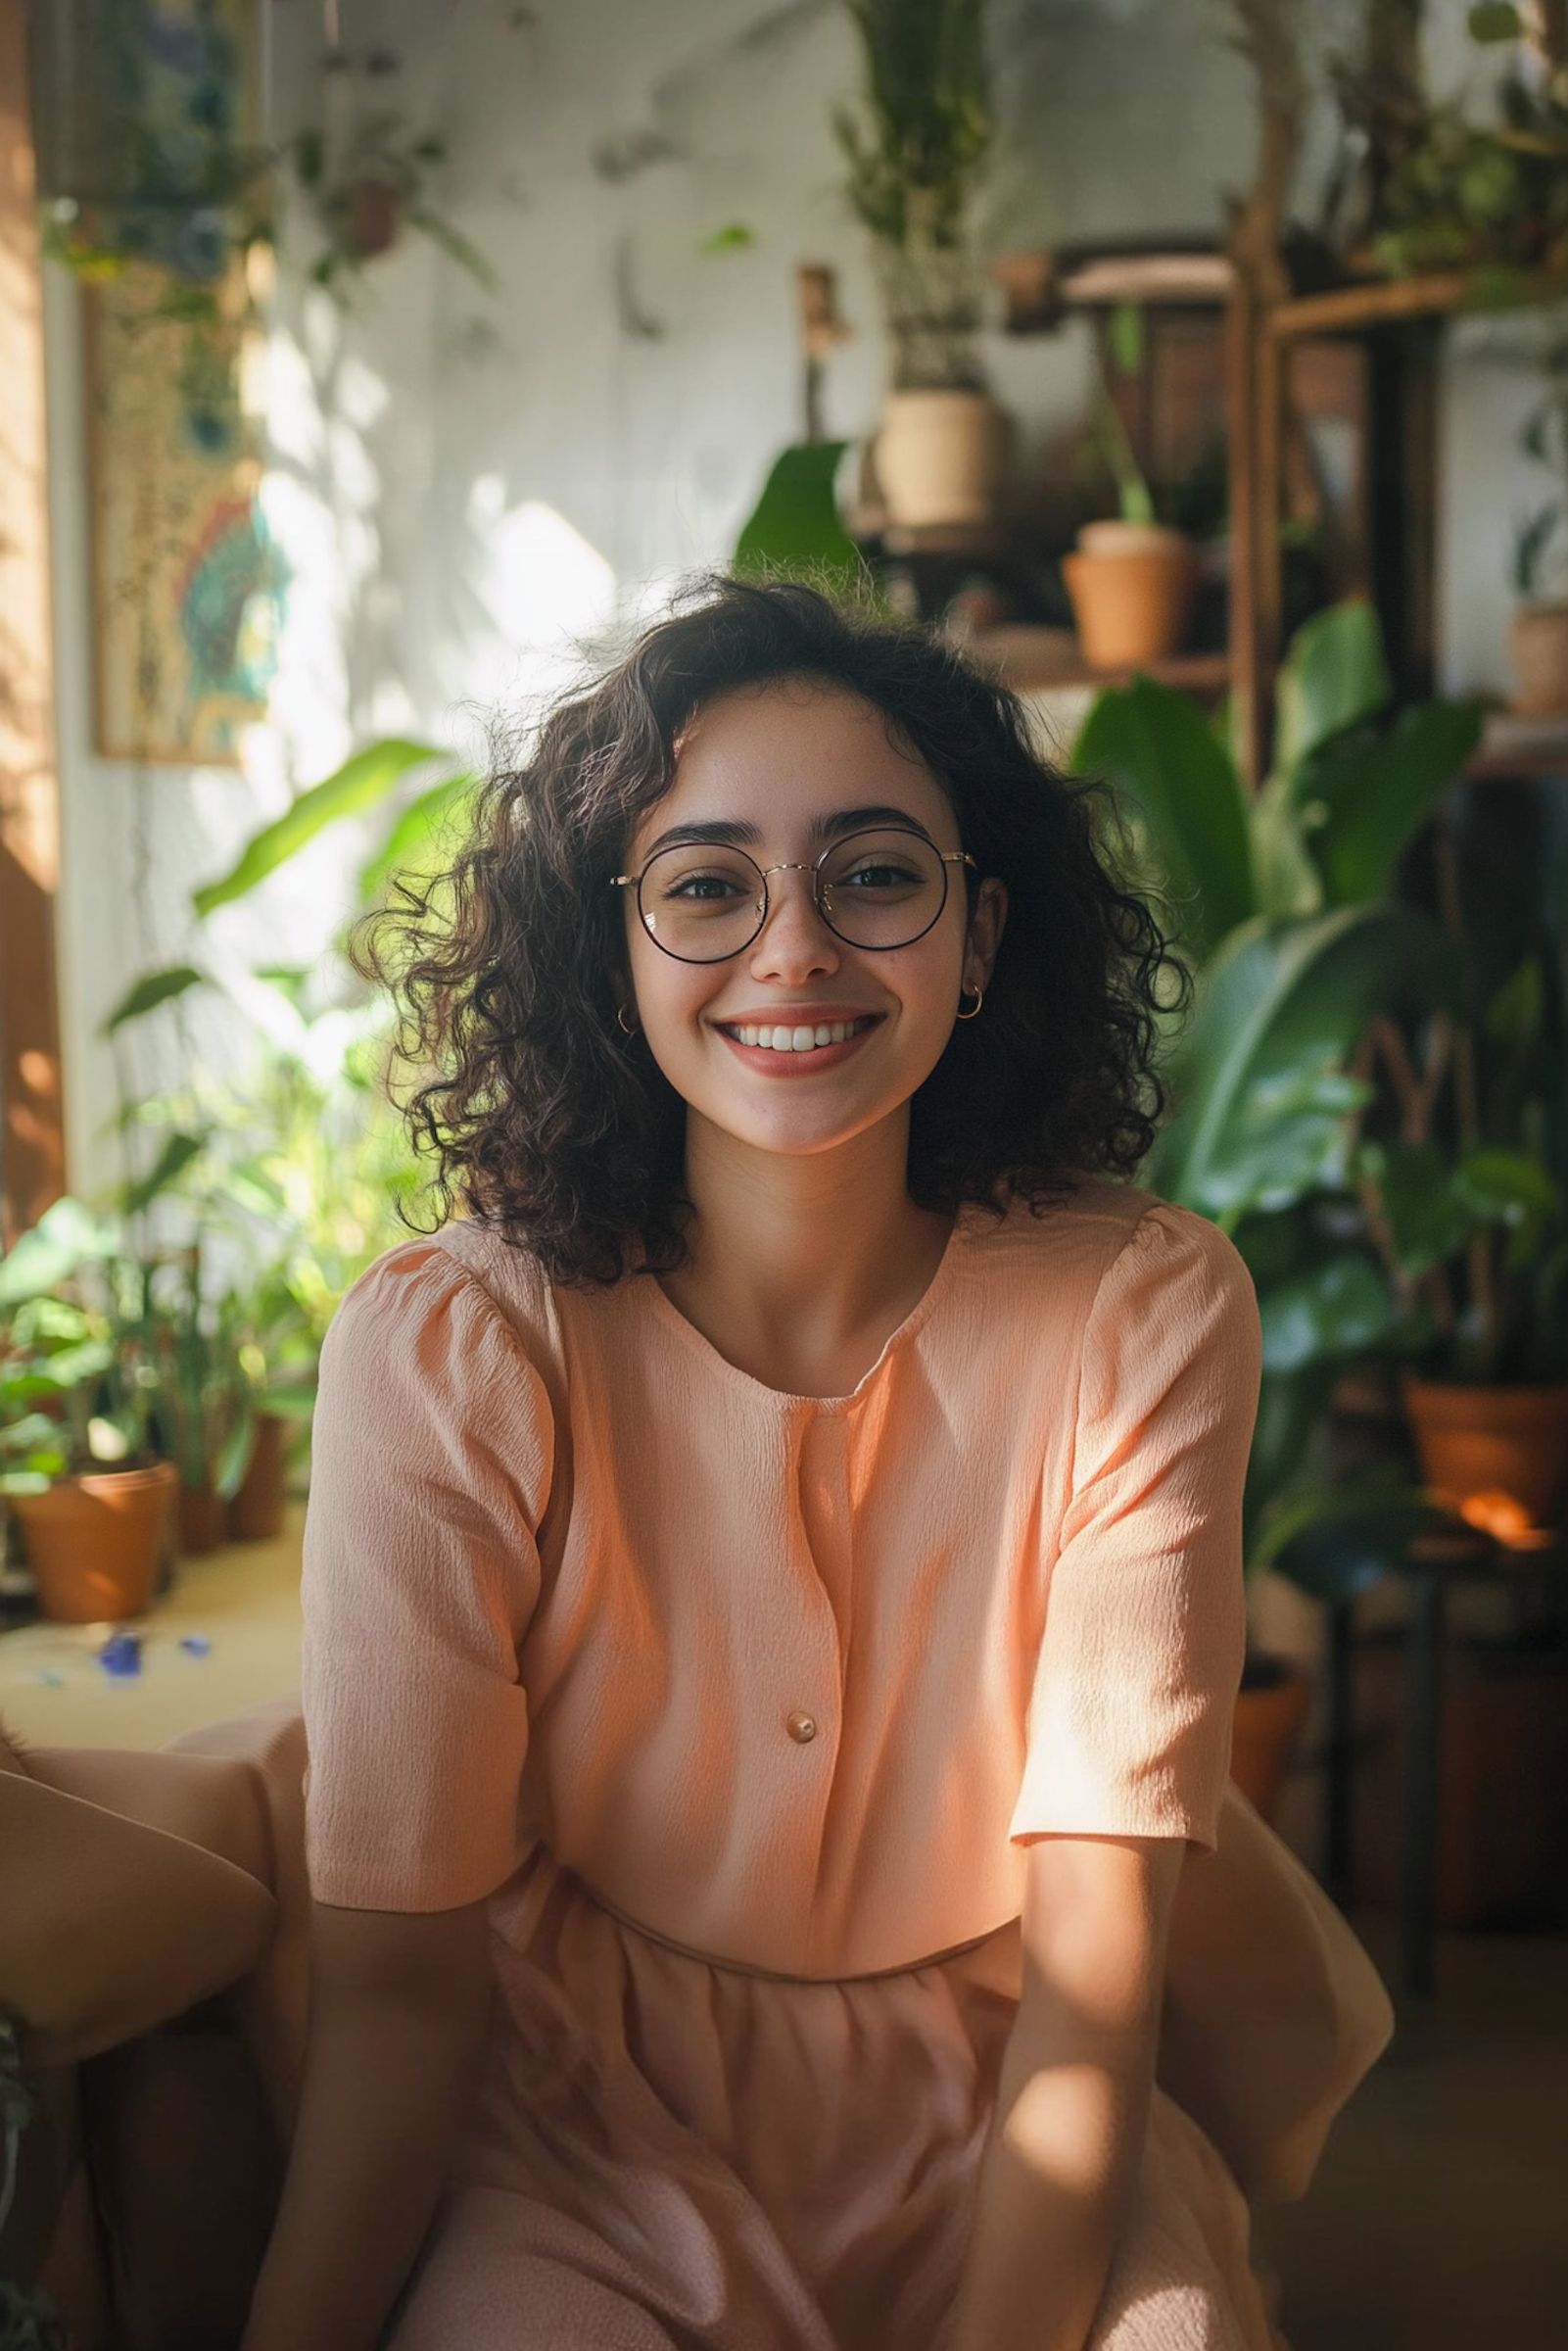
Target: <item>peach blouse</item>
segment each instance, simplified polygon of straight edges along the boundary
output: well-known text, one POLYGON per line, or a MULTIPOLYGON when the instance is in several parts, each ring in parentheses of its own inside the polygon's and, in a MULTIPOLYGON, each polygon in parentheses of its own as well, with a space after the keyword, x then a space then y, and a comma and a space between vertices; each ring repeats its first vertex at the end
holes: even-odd
POLYGON ((1174 1836, 1213 1848, 1246 1634, 1240 1505, 1259 1394, 1261 1338, 1251 1276, 1231 1241, 1205 1219, 1133 1186, 1095 1179, 1043 1216, 962 1211, 933 1280, 850 1396, 823 1399, 778 1393, 727 1362, 646 1275, 595 1292, 553 1287, 492 1228, 468 1220, 389 1250, 348 1293, 323 1348, 304 1569, 308 1858, 313 1895, 328 1903, 419 1912, 505 1895, 540 1845, 629 1921, 720 1960, 813 1979, 899 1969, 980 1938, 1021 1912, 1026 1844, 1048 1832, 1174 1836))

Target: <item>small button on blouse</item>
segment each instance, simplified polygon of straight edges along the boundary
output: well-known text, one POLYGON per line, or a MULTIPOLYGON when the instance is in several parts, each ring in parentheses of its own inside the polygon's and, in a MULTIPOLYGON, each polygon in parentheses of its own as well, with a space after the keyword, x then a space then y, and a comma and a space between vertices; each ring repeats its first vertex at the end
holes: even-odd
POLYGON ((804 1744, 815 1738, 817 1727, 815 1721, 809 1714, 794 1710, 787 1718, 786 1727, 790 1737, 797 1742, 804 1744))

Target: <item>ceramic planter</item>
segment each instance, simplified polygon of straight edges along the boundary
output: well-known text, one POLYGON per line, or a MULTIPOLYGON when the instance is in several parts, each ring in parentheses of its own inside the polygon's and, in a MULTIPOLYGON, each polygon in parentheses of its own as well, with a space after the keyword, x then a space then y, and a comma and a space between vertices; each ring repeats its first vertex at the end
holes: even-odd
POLYGON ((288 1423, 278 1415, 263 1413, 257 1415, 254 1451, 243 1481, 227 1506, 225 1533, 230 1541, 271 1540, 282 1533, 285 1511, 285 1458, 288 1423))
POLYGON ((891 521, 906 527, 975 525, 992 519, 1000 496, 1005 451, 1005 418, 988 394, 977 390, 902 390, 887 395, 875 454, 877 474, 891 521))
POLYGON ((1514 611, 1511 624, 1512 658, 1517 687, 1512 708, 1523 716, 1568 716, 1568 602, 1521 604, 1514 611))
POLYGON ((1176 653, 1184 641, 1200 573, 1196 548, 1181 534, 1159 526, 1104 521, 1082 527, 1076 552, 1064 556, 1062 566, 1084 656, 1092 666, 1109 670, 1138 667, 1176 653))
POLYGON ((1524 1509, 1533 1527, 1555 1526, 1568 1492, 1568 1384, 1469 1386, 1424 1380, 1406 1372, 1402 1381, 1403 1398, 1426 1483, 1460 1502, 1469 1495, 1495 1491, 1510 1496, 1524 1509))
POLYGON ((60 1481, 41 1494, 10 1497, 44 1614, 56 1621, 77 1623, 120 1620, 144 1613, 152 1601, 167 1525, 178 1482, 174 1465, 164 1463, 142 1469, 99 1472, 60 1481))

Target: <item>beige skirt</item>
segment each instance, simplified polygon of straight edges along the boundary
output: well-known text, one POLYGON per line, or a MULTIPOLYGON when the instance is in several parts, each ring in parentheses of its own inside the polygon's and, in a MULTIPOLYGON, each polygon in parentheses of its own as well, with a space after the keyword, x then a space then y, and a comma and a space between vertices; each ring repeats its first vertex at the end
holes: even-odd
MULTIPOLYGON (((949 2338, 980 2163, 1016 2002, 1003 1991, 1018 1926, 912 1967, 831 1982, 791 1978, 716 1960, 640 1929, 541 1849, 505 1910, 494 1943, 499 1994, 486 2063, 445 2197, 387 2338, 396 2351, 939 2351, 949 2338)), ((1090 2340, 1091 2351, 1280 2351, 1249 2255, 1251 2212, 1234 2176, 1196 2120, 1157 2087, 1139 2176, 1090 2340)))

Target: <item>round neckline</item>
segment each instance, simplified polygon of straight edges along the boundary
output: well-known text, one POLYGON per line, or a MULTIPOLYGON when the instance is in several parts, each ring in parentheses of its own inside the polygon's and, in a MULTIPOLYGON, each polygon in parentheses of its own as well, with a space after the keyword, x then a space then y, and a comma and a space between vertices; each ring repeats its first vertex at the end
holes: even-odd
POLYGON ((784 1411, 805 1407, 823 1415, 840 1415, 862 1400, 894 1355, 917 1335, 936 1307, 949 1284, 968 1233, 968 1202, 959 1207, 938 1263, 922 1296, 886 1339, 879 1355, 850 1392, 837 1396, 809 1396, 774 1388, 729 1361, 667 1296, 653 1273, 641 1277, 655 1302, 654 1312, 728 1381, 784 1411))

